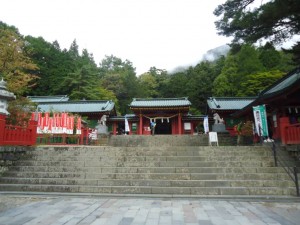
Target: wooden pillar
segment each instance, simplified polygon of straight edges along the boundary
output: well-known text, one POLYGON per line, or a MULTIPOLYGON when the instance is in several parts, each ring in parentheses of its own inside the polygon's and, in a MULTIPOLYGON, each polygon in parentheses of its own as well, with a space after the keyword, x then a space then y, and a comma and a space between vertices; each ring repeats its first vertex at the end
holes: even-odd
POLYGON ((117 133, 117 123, 115 120, 113 123, 113 135, 116 135, 117 133))
POLYGON ((140 114, 139 123, 139 135, 142 135, 143 133, 143 118, 142 114, 140 114))
POLYGON ((182 133, 182 117, 180 112, 178 115, 178 134, 181 135, 182 133))
POLYGON ((2 114, 0 114, 0 145, 3 145, 4 143, 4 137, 5 131, 6 119, 5 121, 6 115, 2 114))
POLYGON ((194 133, 194 124, 195 123, 191 122, 191 127, 190 134, 193 135, 194 133))

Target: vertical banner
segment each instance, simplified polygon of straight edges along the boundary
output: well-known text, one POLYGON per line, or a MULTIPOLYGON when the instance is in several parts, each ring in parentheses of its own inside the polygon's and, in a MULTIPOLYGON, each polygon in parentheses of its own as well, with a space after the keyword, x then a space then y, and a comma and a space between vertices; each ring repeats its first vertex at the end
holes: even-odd
POLYGON ((204 134, 209 133, 209 128, 208 117, 207 115, 204 119, 203 123, 204 129, 204 133, 206 133, 204 134))
POLYGON ((267 117, 266 112, 265 105, 261 105, 253 107, 253 111, 255 124, 256 131, 259 136, 268 136, 268 132, 267 117))
POLYGON ((67 113, 62 113, 61 116, 61 121, 62 133, 67 133, 67 113))
POLYGON ((128 120, 126 116, 125 117, 125 133, 127 132, 131 132, 130 131, 128 120))

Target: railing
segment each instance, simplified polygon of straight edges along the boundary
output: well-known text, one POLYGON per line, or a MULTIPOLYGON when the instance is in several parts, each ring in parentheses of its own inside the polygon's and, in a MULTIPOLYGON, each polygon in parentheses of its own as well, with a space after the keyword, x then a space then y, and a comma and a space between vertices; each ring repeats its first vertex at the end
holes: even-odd
POLYGON ((288 165, 284 159, 283 160, 283 156, 278 149, 281 148, 277 146, 275 142, 273 142, 272 145, 272 150, 274 158, 275 165, 276 167, 280 166, 283 167, 283 168, 293 181, 295 183, 296 191, 297 196, 300 197, 299 188, 298 171, 298 169, 296 165, 288 165))
POLYGON ((89 135, 88 128, 82 128, 81 130, 81 134, 76 135, 70 134, 54 134, 50 133, 40 134, 37 135, 36 144, 41 145, 86 145, 91 144, 91 140, 89 137, 89 135))
POLYGON ((29 123, 27 127, 15 126, 11 125, 7 125, 5 120, 3 119, 2 118, 0 125, 0 145, 5 145, 24 146, 28 146, 35 145, 36 137, 36 121, 29 121, 29 123))
POLYGON ((30 145, 31 143, 32 129, 26 127, 26 128, 18 126, 7 125, 5 126, 4 139, 4 144, 8 145, 30 145))
POLYGON ((285 138, 286 144, 300 144, 300 123, 296 123, 298 124, 293 124, 286 127, 285 130, 285 138))

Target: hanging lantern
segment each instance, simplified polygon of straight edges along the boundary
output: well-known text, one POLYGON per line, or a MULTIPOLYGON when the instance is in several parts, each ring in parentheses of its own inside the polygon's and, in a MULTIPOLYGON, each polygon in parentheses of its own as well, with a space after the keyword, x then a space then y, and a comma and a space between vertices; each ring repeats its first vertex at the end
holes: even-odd
POLYGON ((167 122, 169 123, 169 118, 167 118, 167 122))
POLYGON ((298 108, 296 106, 295 111, 298 115, 298 108))
POLYGON ((163 123, 163 118, 161 118, 161 123, 163 123))

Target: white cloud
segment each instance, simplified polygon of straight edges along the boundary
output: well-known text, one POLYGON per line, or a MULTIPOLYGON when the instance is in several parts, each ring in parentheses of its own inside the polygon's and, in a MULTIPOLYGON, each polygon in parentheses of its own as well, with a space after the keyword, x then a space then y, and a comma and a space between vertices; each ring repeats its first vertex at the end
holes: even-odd
POLYGON ((226 43, 230 40, 217 35, 214 22, 217 18, 213 14, 214 9, 226 0, 203 1, 198 0, 86 0, 9 0, 1 3, 0 18, 3 22, 16 26, 23 35, 41 36, 49 42, 58 41, 62 48, 68 48, 75 38, 80 48, 87 48, 89 52, 93 53, 96 63, 100 62, 106 55, 114 55, 121 58, 130 60, 137 69, 137 75, 145 72, 152 66, 170 70, 176 67, 193 63, 201 59, 202 55, 208 50, 226 43))

